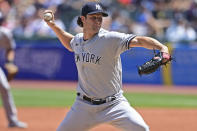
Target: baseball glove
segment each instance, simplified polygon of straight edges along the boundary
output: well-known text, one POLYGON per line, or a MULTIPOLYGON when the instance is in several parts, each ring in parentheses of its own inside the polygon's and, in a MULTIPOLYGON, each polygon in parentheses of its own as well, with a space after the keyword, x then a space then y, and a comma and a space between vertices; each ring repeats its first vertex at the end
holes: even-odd
POLYGON ((4 67, 7 72, 7 80, 9 81, 13 80, 15 76, 18 72, 18 68, 14 63, 10 62, 6 63, 5 63, 4 67))
POLYGON ((138 72, 140 76, 144 74, 147 75, 145 74, 150 74, 156 71, 160 66, 165 65, 171 61, 172 59, 171 55, 167 53, 161 52, 160 52, 156 54, 153 58, 142 65, 140 66, 138 66, 138 72))

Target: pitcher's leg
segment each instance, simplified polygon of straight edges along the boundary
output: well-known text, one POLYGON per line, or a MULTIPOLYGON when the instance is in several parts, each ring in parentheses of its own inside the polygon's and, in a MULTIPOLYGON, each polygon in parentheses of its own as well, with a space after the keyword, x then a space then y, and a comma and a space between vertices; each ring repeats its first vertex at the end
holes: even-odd
POLYGON ((58 131, 86 131, 91 128, 94 124, 94 119, 92 119, 91 109, 89 110, 88 111, 88 107, 85 107, 86 105, 82 103, 77 100, 76 101, 69 111, 64 119, 59 126, 57 130, 58 131))
POLYGON ((121 113, 122 111, 121 117, 120 115, 119 119, 116 120, 112 123, 116 126, 124 130, 125 131, 149 131, 149 127, 148 126, 144 121, 140 114, 133 108, 130 105, 127 101, 122 101, 119 106, 120 106, 119 109, 121 113))
POLYGON ((149 127, 147 125, 144 121, 140 114, 133 108, 130 105, 125 99, 114 106, 109 110, 107 112, 108 118, 104 121, 108 122, 116 127, 117 127, 124 130, 125 131, 149 131, 149 127))

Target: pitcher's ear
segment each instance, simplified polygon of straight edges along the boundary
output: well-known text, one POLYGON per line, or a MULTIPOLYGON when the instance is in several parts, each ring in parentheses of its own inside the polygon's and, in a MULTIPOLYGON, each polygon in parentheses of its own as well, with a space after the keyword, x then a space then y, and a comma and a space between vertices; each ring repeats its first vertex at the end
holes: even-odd
POLYGON ((80 27, 83 27, 83 23, 81 18, 82 17, 78 16, 77 23, 80 27))

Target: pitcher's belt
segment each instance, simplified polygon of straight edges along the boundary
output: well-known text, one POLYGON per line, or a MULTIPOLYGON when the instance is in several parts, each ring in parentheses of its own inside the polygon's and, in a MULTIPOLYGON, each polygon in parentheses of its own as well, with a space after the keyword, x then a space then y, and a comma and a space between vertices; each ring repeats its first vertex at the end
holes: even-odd
POLYGON ((82 99, 89 102, 94 105, 98 105, 103 104, 107 102, 109 102, 114 100, 117 98, 114 96, 110 96, 104 99, 98 99, 90 98, 86 96, 81 94, 82 93, 77 93, 77 96, 81 97, 82 99))

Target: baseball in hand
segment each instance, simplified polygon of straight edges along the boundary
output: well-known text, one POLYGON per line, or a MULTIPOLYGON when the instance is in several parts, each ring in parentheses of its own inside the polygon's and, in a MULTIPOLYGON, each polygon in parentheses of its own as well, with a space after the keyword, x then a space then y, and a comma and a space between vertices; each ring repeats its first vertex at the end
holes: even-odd
POLYGON ((52 20, 52 14, 50 13, 45 13, 44 16, 44 20, 48 21, 52 20))

